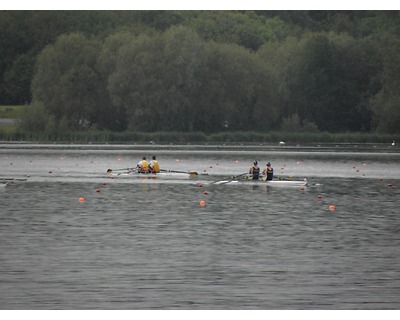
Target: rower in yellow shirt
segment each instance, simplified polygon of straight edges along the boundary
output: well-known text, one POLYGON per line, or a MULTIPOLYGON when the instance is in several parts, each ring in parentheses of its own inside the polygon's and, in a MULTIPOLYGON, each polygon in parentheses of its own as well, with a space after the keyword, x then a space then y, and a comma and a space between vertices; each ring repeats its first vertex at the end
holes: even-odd
POLYGON ((152 158, 152 160, 149 165, 149 169, 151 173, 159 173, 160 171, 160 167, 158 161, 157 162, 155 154, 152 158))
POLYGON ((137 164, 136 168, 137 168, 138 173, 149 173, 149 163, 147 161, 145 156, 144 156, 141 161, 137 164))

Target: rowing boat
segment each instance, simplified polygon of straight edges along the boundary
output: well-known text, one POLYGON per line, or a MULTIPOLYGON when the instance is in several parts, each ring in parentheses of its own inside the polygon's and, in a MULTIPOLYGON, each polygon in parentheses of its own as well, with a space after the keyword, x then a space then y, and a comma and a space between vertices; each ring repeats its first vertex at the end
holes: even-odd
POLYGON ((288 188, 286 187, 301 188, 307 186, 307 179, 301 180, 278 180, 280 179, 268 180, 264 179, 264 177, 259 178, 261 179, 255 180, 251 179, 237 180, 223 180, 215 182, 212 184, 222 185, 220 184, 239 185, 264 185, 272 187, 283 187, 288 188))
POLYGON ((16 181, 25 181, 28 179, 24 178, 0 178, 0 188, 3 188, 7 186, 8 184, 13 183, 16 181))
POLYGON ((156 173, 140 173, 136 171, 133 171, 129 172, 113 172, 109 173, 110 177, 113 178, 117 177, 118 178, 129 178, 150 179, 185 179, 192 178, 197 176, 197 173, 193 172, 186 172, 188 173, 180 172, 175 172, 167 171, 156 173))
POLYGON ((9 182, 20 181, 27 181, 27 179, 25 178, 0 178, 0 182, 5 182, 5 183, 9 182))

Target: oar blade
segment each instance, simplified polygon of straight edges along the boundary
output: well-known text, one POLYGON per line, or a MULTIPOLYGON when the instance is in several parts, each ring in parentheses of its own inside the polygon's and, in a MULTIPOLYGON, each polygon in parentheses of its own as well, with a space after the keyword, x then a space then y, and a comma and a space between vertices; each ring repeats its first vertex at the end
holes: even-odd
POLYGON ((113 169, 109 168, 111 169, 107 169, 107 173, 110 173, 116 171, 129 171, 132 169, 130 168, 125 168, 117 169, 113 169))

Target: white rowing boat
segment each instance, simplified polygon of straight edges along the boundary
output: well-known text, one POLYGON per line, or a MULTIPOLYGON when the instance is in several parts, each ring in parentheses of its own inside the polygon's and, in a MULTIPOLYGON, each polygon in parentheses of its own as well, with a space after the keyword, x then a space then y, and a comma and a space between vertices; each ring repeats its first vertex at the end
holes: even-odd
POLYGON ((3 183, 18 181, 27 181, 27 179, 25 178, 0 178, 0 182, 5 182, 3 183))
POLYGON ((111 178, 129 178, 150 179, 186 179, 190 178, 197 177, 197 172, 189 172, 187 173, 183 172, 165 171, 158 173, 139 173, 135 171, 130 171, 132 172, 113 172, 109 173, 111 178))
POLYGON ((7 186, 8 184, 13 183, 17 181, 25 181, 28 179, 24 178, 0 178, 0 188, 3 188, 7 186))
POLYGON ((218 185, 224 184, 223 185, 227 184, 230 185, 264 185, 272 187, 284 187, 301 188, 307 186, 307 179, 301 180, 277 180, 279 179, 271 180, 266 180, 262 178, 258 180, 249 179, 239 180, 223 180, 212 183, 218 185))

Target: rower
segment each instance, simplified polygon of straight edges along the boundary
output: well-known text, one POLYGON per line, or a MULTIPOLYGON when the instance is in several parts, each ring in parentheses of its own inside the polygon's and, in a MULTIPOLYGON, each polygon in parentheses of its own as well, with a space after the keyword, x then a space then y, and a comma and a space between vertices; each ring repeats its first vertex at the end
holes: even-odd
POLYGON ((263 175, 266 175, 266 180, 273 180, 273 167, 272 169, 271 165, 269 161, 266 165, 266 167, 262 172, 263 175))
POLYGON ((137 164, 136 168, 137 168, 138 173, 149 173, 149 163, 147 161, 145 156, 143 156, 141 161, 137 164))
POLYGON ((153 155, 152 160, 149 165, 149 169, 151 173, 159 173, 160 171, 160 167, 155 155, 153 155))
POLYGON ((260 169, 258 166, 258 161, 256 160, 253 162, 253 166, 249 169, 249 174, 253 175, 252 176, 253 181, 254 180, 258 180, 259 179, 260 169))

